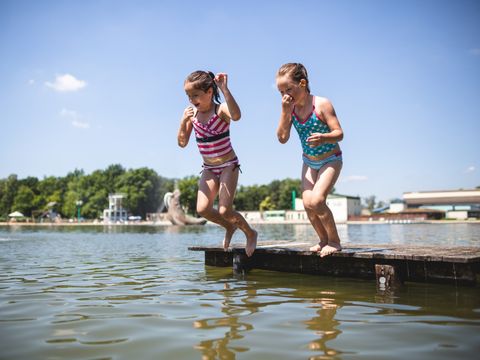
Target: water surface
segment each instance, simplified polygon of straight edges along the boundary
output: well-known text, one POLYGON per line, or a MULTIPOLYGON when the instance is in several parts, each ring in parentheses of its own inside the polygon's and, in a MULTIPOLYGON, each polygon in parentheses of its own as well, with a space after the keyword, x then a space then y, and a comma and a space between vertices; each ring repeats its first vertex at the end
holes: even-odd
MULTIPOLYGON (((374 281, 293 274, 254 270, 245 277, 235 277, 229 268, 204 267, 203 253, 187 251, 187 246, 219 244, 222 236, 220 229, 213 226, 196 227, 54 227, 50 228, 0 227, 0 359, 342 359, 402 359, 406 357, 428 359, 474 358, 480 349, 480 287, 459 287, 408 283, 395 293, 378 293, 374 281)), ((382 225, 339 225, 339 232, 344 244, 417 244, 459 246, 479 246, 480 228, 479 224, 386 224, 382 225)), ((262 240, 315 240, 313 230, 307 225, 258 225, 262 240)), ((245 239, 237 233, 233 241, 241 244, 245 239)))

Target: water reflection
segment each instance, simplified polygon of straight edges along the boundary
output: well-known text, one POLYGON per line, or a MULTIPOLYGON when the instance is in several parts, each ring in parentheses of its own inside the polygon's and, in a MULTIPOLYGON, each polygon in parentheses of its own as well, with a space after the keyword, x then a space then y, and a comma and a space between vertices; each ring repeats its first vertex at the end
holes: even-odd
MULTIPOLYGON (((0 342, 2 359, 70 358, 95 359, 105 358, 126 359, 138 358, 225 359, 313 359, 342 358, 347 354, 355 358, 402 359, 406 357, 428 359, 474 357, 479 352, 480 306, 479 286, 471 288, 409 283, 392 293, 378 292, 373 281, 252 270, 245 278, 235 278, 231 268, 205 267, 203 253, 187 251, 188 246, 219 244, 223 234, 218 227, 118 227, 112 232, 103 226, 95 228, 0 228, 0 342)), ((393 225, 340 226, 340 232, 350 243, 384 243, 388 241, 412 241, 441 245, 469 241, 469 245, 478 243, 480 226, 476 225, 393 225)), ((297 225, 259 226, 263 240, 307 240, 315 236, 310 226, 297 225)), ((238 239, 244 245, 244 237, 238 239)))
MULTIPOLYGON (((314 306, 319 308, 316 313, 316 316, 304 322, 308 329, 312 330, 319 338, 314 340, 309 343, 309 349, 317 352, 320 351, 326 356, 330 357, 335 356, 340 354, 340 351, 327 345, 327 342, 334 340, 343 332, 338 329, 340 322, 335 319, 337 312, 341 307, 334 298, 322 298, 313 301, 314 306)), ((310 359, 323 359, 323 355, 317 356, 310 357, 310 359)), ((336 295, 333 291, 330 295, 336 295)))
POLYGON ((244 321, 245 309, 237 307, 236 300, 239 296, 245 304, 250 314, 258 311, 258 307, 255 307, 249 299, 256 297, 257 293, 256 289, 248 288, 240 294, 237 290, 231 288, 229 282, 225 282, 223 291, 220 291, 224 298, 221 303, 221 312, 226 316, 198 320, 193 323, 194 329, 207 330, 226 329, 222 337, 212 339, 204 340, 193 347, 200 351, 204 360, 209 359, 235 359, 238 352, 245 352, 249 350, 249 347, 233 346, 230 342, 244 338, 244 332, 253 330, 253 325, 244 321))
MULTIPOLYGON (((266 271, 253 271, 243 278, 234 275, 231 269, 220 269, 208 266, 204 268, 206 277, 201 280, 211 282, 224 288, 215 290, 215 294, 222 297, 215 302, 221 304, 218 310, 223 316, 209 316, 193 322, 193 328, 205 332, 209 338, 198 343, 193 347, 200 352, 203 359, 236 359, 237 354, 251 352, 251 347, 243 345, 260 342, 271 354, 260 358, 299 358, 299 352, 305 355, 300 358, 320 359, 338 356, 343 352, 331 345, 331 341, 337 338, 342 332, 338 327, 342 324, 336 318, 337 311, 342 308, 344 302, 335 291, 336 283, 312 277, 293 274, 282 274, 266 271), (286 347, 296 348, 290 355, 279 349, 286 347), (279 335, 281 344, 277 344, 279 335), (316 286, 323 282, 322 286, 316 286)), ((255 355, 245 355, 251 358, 255 355)))

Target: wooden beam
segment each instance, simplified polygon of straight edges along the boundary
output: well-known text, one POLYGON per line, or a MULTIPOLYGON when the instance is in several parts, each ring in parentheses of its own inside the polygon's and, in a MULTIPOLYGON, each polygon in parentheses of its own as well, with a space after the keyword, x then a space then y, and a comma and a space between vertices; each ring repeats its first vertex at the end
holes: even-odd
POLYGON ((252 257, 247 257, 243 248, 237 247, 232 248, 227 251, 219 247, 189 247, 193 251, 205 251, 205 264, 210 266, 231 267, 235 273, 245 274, 252 269, 261 269, 297 273, 371 279, 376 279, 380 286, 381 276, 385 277, 385 286, 396 286, 403 281, 408 282, 425 282, 448 283, 458 285, 475 285, 480 272, 480 248, 470 247, 435 247, 395 245, 369 245, 345 246, 342 251, 323 258, 318 254, 308 250, 311 244, 286 242, 272 242, 268 243, 260 243, 252 257))

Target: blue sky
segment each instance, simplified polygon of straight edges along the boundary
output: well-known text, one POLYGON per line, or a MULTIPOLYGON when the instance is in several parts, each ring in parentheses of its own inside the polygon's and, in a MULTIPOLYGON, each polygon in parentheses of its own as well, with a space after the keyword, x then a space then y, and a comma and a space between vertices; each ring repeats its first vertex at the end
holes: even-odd
POLYGON ((264 184, 276 179, 298 178, 301 170, 301 148, 295 133, 285 146, 277 142, 276 131, 280 110, 280 96, 275 86, 275 71, 285 62, 301 62, 308 68, 312 93, 327 97, 333 102, 345 134, 342 145, 344 166, 336 188, 339 193, 364 197, 373 195, 382 200, 396 198, 409 191, 473 188, 480 185, 480 1, 375 1, 371 0, 305 1, 48 1, 0 0, 0 179, 14 173, 21 177, 63 176, 76 168, 90 172, 118 162, 127 168, 150 167, 166 178, 197 175, 201 169, 201 159, 193 140, 185 150, 177 146, 176 135, 181 114, 188 103, 183 88, 183 80, 192 70, 203 69, 229 73, 229 86, 242 110, 242 119, 232 125, 232 142, 242 164, 241 185, 264 184))

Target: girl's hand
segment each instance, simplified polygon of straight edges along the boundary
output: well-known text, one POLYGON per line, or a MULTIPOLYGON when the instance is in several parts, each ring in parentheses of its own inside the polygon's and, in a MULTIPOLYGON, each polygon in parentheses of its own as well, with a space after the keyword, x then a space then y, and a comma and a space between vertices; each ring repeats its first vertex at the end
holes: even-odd
POLYGON ((225 73, 217 73, 214 79, 215 82, 220 89, 221 89, 223 93, 227 88, 228 75, 225 73))
POLYGON ((293 110, 294 104, 293 99, 290 95, 286 94, 282 96, 282 108, 284 112, 290 114, 293 110))
POLYGON ((313 133, 307 138, 307 142, 311 148, 319 146, 323 143, 325 143, 325 141, 324 134, 320 133, 313 133))
POLYGON ((194 110, 192 106, 188 106, 184 111, 182 121, 185 122, 191 120, 192 117, 193 119, 194 114, 194 110))

